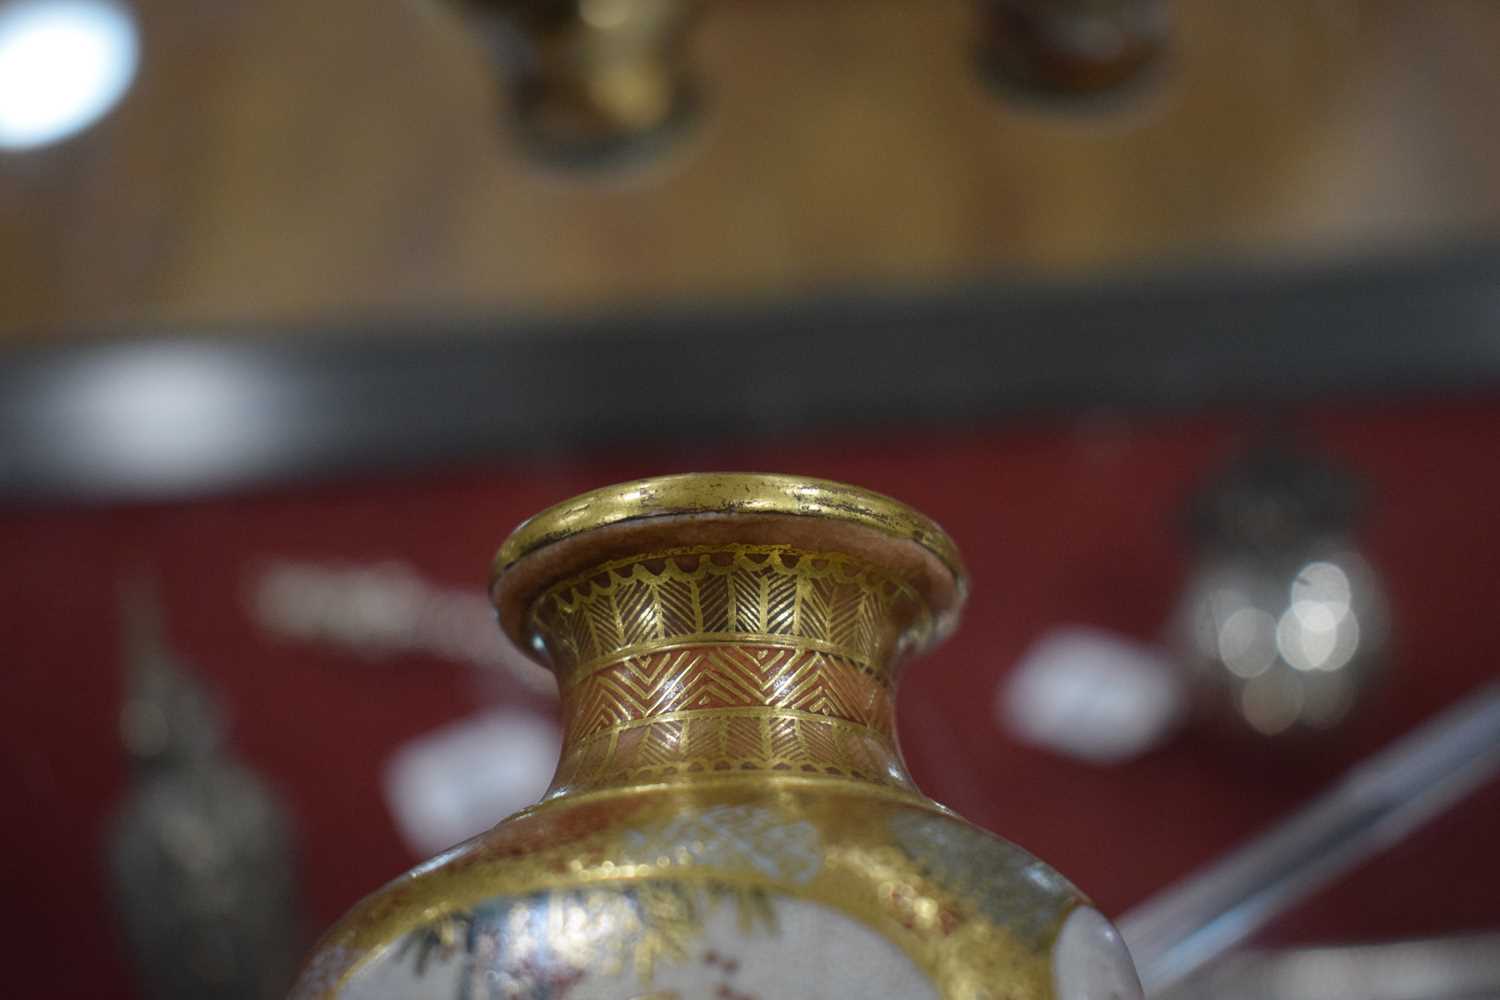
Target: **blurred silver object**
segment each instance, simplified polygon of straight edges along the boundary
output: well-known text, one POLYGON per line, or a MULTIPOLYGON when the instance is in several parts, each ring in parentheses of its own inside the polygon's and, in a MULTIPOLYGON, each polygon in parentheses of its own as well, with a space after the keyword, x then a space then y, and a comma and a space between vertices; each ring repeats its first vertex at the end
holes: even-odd
POLYGON ((1249 938, 1255 931, 1366 858, 1406 838, 1412 831, 1494 777, 1500 769, 1500 684, 1490 684, 1350 772, 1329 791, 1298 812, 1219 861, 1130 910, 1119 923, 1148 995, 1156 997, 1249 938))
POLYGON ((381 660, 414 652, 505 674, 529 692, 556 696, 556 683, 551 673, 508 649, 495 627, 493 609, 482 592, 444 586, 423 576, 410 564, 400 561, 333 563, 274 558, 258 568, 248 582, 249 611, 264 630, 279 638, 323 642, 356 653, 369 660, 381 660))
POLYGON ((164 645, 156 602, 142 585, 126 594, 125 618, 128 683, 120 730, 132 764, 131 784, 109 835, 108 848, 113 895, 145 996, 158 1000, 216 997, 220 1000, 265 1000, 285 994, 300 948, 292 840, 286 813, 260 779, 233 759, 223 747, 223 721, 208 695, 164 645))
POLYGON ((1354 479, 1326 461, 1274 442, 1265 443, 1238 460, 1197 497, 1192 511, 1199 561, 1184 591, 1172 628, 1173 640, 1203 709, 1265 737, 1323 730, 1338 726, 1376 685, 1385 669, 1388 626, 1387 604, 1377 575, 1353 540, 1359 489, 1354 479))
POLYGON ((1162 995, 1169 1000, 1359 1000, 1475 1000, 1500 996, 1500 933, 1491 933, 1358 945, 1300 948, 1281 951, 1254 951, 1233 955, 1162 995))

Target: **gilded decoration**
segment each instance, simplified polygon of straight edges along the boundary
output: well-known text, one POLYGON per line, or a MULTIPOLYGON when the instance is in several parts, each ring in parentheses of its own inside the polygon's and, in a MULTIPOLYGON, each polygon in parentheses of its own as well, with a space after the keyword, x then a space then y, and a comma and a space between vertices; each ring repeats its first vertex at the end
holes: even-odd
POLYGON ((594 673, 635 656, 675 647, 731 642, 823 652, 882 679, 896 654, 925 644, 932 628, 930 612, 909 584, 849 556, 835 553, 802 552, 782 545, 724 545, 681 548, 613 561, 550 587, 534 603, 529 616, 532 629, 541 638, 564 685, 577 685, 594 673))
POLYGON ((894 744, 886 733, 820 716, 762 708, 702 711, 651 719, 604 732, 566 747, 549 796, 591 788, 755 772, 819 774, 896 787, 909 787, 909 780, 894 744))
POLYGON ((764 706, 839 719, 868 728, 884 730, 891 726, 889 689, 881 679, 850 661, 829 653, 791 647, 728 643, 676 649, 628 657, 595 671, 572 685, 566 693, 569 735, 581 740, 635 722, 679 712, 764 706))
POLYGON ((815 773, 900 787, 909 783, 894 743, 889 663, 908 645, 925 643, 932 619, 918 595, 903 581, 846 555, 800 551, 777 545, 692 546, 612 561, 551 586, 533 603, 529 618, 561 677, 566 748, 550 796, 591 788, 745 771, 815 773))
POLYGON ((1057 932, 1069 900, 1081 895, 1061 874, 1023 851, 995 852, 993 837, 976 828, 918 812, 900 812, 892 815, 887 823, 895 842, 935 884, 965 896, 982 916, 994 924, 1006 926, 1030 944, 1040 946, 1057 932))
POLYGON ((663 516, 765 514, 818 518, 857 524, 888 537, 911 541, 930 551, 951 572, 961 597, 967 586, 966 574, 956 544, 935 522, 905 504, 884 495, 848 484, 806 477, 763 473, 696 473, 647 478, 597 489, 552 506, 525 521, 504 541, 491 566, 495 579, 524 557, 554 544, 623 522, 663 516))

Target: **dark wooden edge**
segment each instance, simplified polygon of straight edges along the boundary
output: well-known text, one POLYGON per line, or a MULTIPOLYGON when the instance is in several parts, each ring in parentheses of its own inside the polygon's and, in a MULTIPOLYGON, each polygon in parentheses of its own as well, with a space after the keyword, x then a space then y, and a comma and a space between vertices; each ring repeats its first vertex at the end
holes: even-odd
POLYGON ((1362 396, 1378 399, 1500 386, 1500 247, 1482 246, 1416 259, 1372 261, 1339 267, 1214 270, 1073 285, 994 282, 941 294, 850 293, 791 303, 678 307, 564 319, 451 318, 381 321, 378 329, 316 328, 194 336, 192 331, 14 349, 0 358, 0 501, 11 503, 179 498, 349 472, 391 472, 431 463, 687 438, 765 437, 816 429, 988 423, 1019 413, 1097 408, 1180 408, 1362 396))

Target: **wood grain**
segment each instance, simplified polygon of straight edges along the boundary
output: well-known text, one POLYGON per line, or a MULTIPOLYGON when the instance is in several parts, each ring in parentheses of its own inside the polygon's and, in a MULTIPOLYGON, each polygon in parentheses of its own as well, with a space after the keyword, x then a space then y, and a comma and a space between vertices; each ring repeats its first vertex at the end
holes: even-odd
POLYGON ((359 325, 394 313, 598 311, 658 300, 779 297, 825 289, 927 287, 995 275, 1045 278, 1224 261, 1346 257, 1492 237, 1500 227, 1500 132, 1492 124, 1500 87, 1500 5, 1478 0, 1406 2, 1178 0, 1171 61, 1148 87, 1110 107, 1066 108, 1004 98, 984 88, 972 68, 970 7, 955 0, 724 0, 711 6, 694 41, 709 110, 698 131, 666 159, 625 173, 567 174, 529 162, 505 132, 498 91, 478 47, 450 8, 435 0, 140 0, 146 62, 124 105, 92 131, 46 150, 0 156, 0 334, 13 341, 181 329, 223 332, 321 321, 359 325))

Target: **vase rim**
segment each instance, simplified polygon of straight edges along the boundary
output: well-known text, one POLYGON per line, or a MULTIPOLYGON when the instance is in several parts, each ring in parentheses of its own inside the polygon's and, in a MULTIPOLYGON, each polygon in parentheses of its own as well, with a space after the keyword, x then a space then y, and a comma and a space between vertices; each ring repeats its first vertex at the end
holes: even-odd
POLYGON ((802 476, 771 473, 687 473, 637 479, 595 489, 553 505, 522 522, 502 544, 491 566, 491 588, 507 570, 525 557, 547 547, 592 531, 628 521, 699 514, 743 514, 800 516, 839 521, 873 529, 890 537, 914 542, 935 556, 953 576, 953 584, 960 595, 967 591, 967 574, 955 543, 935 521, 906 504, 882 494, 845 483, 802 476))

